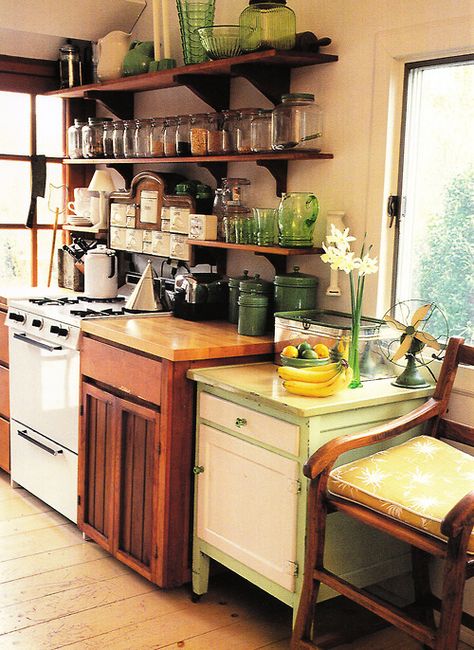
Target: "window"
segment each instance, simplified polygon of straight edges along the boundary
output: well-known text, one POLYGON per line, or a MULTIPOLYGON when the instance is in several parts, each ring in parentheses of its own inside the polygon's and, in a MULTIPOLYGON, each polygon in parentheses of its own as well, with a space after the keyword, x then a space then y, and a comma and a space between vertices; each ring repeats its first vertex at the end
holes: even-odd
MULTIPOLYGON (((53 240, 53 229, 56 207, 62 210, 67 195, 61 191, 50 191, 51 185, 60 186, 64 184, 62 161, 64 153, 64 129, 63 102, 60 98, 37 95, 40 87, 48 88, 53 75, 43 62, 35 62, 7 57, 0 57, 0 99, 2 126, 0 130, 0 286, 47 284, 49 264, 53 240), (38 197, 34 212, 27 227, 30 206, 32 179, 32 162, 37 155, 46 156, 46 184, 45 197, 38 197)), ((64 242, 60 231, 56 238, 56 248, 64 242)))
MULTIPOLYGON (((474 341, 474 57, 470 55, 449 59, 406 64, 404 104, 404 126, 402 136, 402 155, 399 191, 401 198, 401 217, 398 227, 398 242, 396 247, 395 302, 416 298, 435 302, 444 312, 448 321, 450 335, 462 336, 467 340, 474 341)), ((431 326, 435 329, 442 326, 441 321, 431 326)))

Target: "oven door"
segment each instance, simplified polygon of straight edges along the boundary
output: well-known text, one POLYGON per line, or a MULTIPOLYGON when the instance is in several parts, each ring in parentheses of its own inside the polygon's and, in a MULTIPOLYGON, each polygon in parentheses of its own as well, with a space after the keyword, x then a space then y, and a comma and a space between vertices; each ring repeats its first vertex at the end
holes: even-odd
POLYGON ((10 363, 10 409, 12 418, 73 452, 78 453, 79 402, 79 351, 66 348, 60 344, 55 345, 32 336, 20 334, 10 327, 9 337, 10 363))

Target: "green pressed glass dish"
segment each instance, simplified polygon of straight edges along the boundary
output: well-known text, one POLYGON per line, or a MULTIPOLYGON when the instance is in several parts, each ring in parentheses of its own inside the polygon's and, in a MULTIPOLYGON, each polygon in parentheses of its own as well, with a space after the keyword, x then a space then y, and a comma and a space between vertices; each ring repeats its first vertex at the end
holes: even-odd
POLYGON ((315 359, 295 358, 288 357, 281 355, 280 356, 282 366, 287 366, 299 368, 304 368, 324 365, 329 363, 330 359, 328 358, 315 359))
POLYGON ((234 57, 238 56, 247 51, 243 47, 243 42, 248 39, 253 31, 251 27, 241 27, 238 25, 217 25, 208 27, 202 27, 197 30, 203 48, 208 57, 213 60, 234 57))

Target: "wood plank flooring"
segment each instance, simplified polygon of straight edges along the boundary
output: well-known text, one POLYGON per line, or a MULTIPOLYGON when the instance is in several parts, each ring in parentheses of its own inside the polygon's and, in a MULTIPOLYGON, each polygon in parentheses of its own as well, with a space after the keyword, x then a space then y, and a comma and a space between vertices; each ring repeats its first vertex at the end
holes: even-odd
MULTIPOLYGON (((212 579, 210 592, 197 603, 191 603, 189 587, 166 591, 159 589, 118 562, 92 542, 85 542, 75 526, 24 490, 10 488, 8 476, 0 470, 0 650, 53 650, 57 648, 68 648, 72 650, 150 650, 158 648, 196 650, 288 650, 291 630, 291 613, 289 608, 237 577, 226 574, 212 579)), ((394 629, 390 628, 349 645, 340 646, 339 650, 418 650, 422 647, 394 629)))

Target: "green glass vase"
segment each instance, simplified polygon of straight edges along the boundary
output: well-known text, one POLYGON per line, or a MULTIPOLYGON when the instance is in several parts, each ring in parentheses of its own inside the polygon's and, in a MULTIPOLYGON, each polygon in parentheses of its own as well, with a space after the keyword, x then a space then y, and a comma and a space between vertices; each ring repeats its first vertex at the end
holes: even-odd
POLYGON ((185 65, 198 63, 210 60, 203 48, 199 34, 196 30, 200 27, 212 26, 214 20, 215 6, 215 0, 177 0, 177 6, 184 61, 185 65))
POLYGON ((283 194, 278 211, 279 244, 283 247, 313 247, 313 235, 316 222, 319 212, 319 203, 318 199, 314 194, 306 192, 292 192, 283 194))

